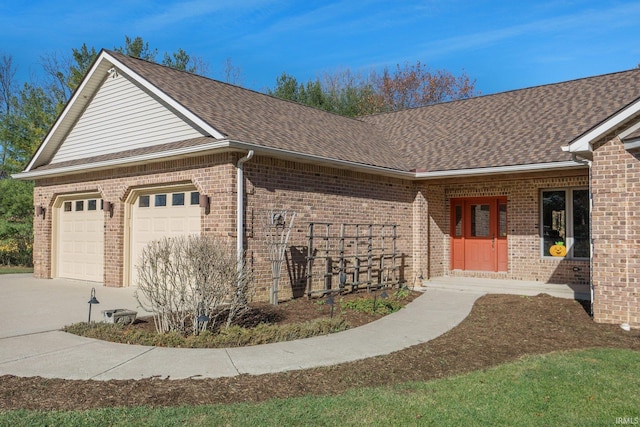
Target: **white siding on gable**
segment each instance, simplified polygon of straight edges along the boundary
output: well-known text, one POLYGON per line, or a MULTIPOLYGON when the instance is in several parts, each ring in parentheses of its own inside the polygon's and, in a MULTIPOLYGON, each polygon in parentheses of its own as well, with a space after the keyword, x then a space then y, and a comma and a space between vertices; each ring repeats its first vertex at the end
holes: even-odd
POLYGON ((50 163, 56 163, 147 147, 199 137, 203 134, 123 76, 119 74, 116 78, 108 77, 101 87, 63 143, 50 163))

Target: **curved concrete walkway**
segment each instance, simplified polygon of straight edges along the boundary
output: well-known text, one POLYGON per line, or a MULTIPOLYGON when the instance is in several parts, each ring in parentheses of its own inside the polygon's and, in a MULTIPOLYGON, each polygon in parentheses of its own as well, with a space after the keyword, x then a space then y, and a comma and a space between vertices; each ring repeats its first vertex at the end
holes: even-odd
MULTIPOLYGON (((118 344, 75 336, 59 331, 64 325, 87 320, 91 288, 96 284, 58 279, 51 280, 33 279, 31 275, 0 275, 0 375, 35 376, 50 378, 107 380, 116 379, 168 378, 172 379, 229 377, 241 374, 261 374, 331 365, 386 354, 428 341, 453 328, 467 316, 477 298, 485 293, 481 291, 460 292, 442 289, 430 289, 400 311, 364 326, 339 333, 295 341, 239 348, 215 349, 180 349, 118 344)), ((142 315, 131 289, 119 289, 96 286, 96 296, 101 304, 93 306, 92 319, 102 319, 101 310, 120 308, 136 309, 142 315)))

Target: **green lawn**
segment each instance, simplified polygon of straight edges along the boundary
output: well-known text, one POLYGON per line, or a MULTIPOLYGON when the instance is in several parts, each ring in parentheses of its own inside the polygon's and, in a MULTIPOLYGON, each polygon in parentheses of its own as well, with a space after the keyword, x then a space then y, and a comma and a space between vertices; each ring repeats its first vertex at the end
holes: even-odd
POLYGON ((0 274, 14 274, 29 273, 33 273, 33 267, 28 267, 0 266, 0 274))
POLYGON ((466 425, 488 426, 569 425, 576 426, 640 424, 640 352, 617 349, 595 349, 530 357, 492 369, 429 382, 405 383, 398 386, 355 390, 339 396, 307 397, 268 401, 264 403, 154 409, 142 408, 105 409, 79 412, 47 412, 13 411, 0 414, 0 425, 24 426, 65 425, 117 425, 208 426, 213 425, 256 426, 321 425, 337 426, 363 425, 400 426, 425 425, 466 425))

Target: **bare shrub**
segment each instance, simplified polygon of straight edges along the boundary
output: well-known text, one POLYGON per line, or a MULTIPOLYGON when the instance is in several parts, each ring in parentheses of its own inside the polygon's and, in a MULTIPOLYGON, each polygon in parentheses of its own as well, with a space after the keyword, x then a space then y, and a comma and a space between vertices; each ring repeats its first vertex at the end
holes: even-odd
POLYGON ((244 266, 239 269, 235 251, 228 245, 213 237, 192 235, 167 238, 149 243, 143 251, 137 268, 138 274, 137 288, 135 295, 138 302, 144 309, 153 313, 154 322, 158 333, 174 331, 186 334, 190 332, 196 334, 205 329, 213 330, 217 320, 223 313, 226 317, 226 326, 231 325, 235 316, 245 310, 251 298, 252 273, 244 266))

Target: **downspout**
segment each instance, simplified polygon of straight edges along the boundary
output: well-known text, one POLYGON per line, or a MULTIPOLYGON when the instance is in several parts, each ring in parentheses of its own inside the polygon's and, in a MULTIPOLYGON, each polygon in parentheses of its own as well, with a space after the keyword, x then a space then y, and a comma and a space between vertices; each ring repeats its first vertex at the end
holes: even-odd
POLYGON ((593 205, 592 182, 592 161, 585 158, 579 159, 577 153, 572 153, 572 160, 578 163, 586 164, 589 168, 589 208, 589 241, 590 245, 589 268, 589 277, 590 299, 590 314, 593 319, 594 313, 593 307, 594 305, 594 298, 593 275, 593 261, 594 247, 592 235, 592 215, 593 205))
POLYGON ((239 274, 239 280, 241 280, 240 274, 242 273, 244 257, 244 246, 243 242, 244 236, 244 163, 250 160, 254 156, 254 151, 250 150, 247 155, 239 159, 237 163, 237 222, 236 220, 237 228, 236 230, 237 234, 237 270, 239 274))

